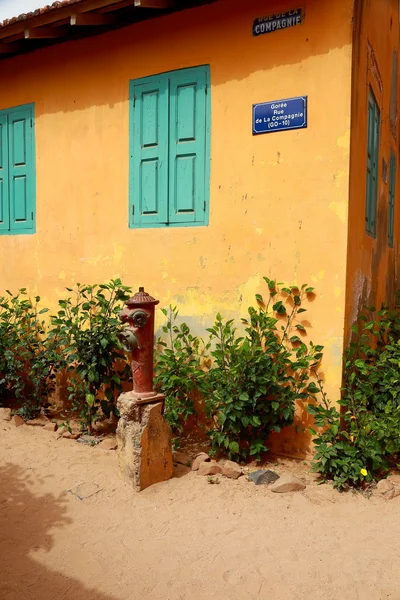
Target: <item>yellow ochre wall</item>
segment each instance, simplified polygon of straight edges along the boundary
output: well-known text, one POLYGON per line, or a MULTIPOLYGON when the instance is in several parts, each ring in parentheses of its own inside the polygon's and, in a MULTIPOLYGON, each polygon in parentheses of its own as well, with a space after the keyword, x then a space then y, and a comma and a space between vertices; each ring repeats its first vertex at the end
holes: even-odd
MULTIPOLYGON (((67 43, 0 63, 0 109, 34 101, 36 117, 37 205, 37 234, 0 237, 0 280, 3 288, 16 289, 23 286, 40 295, 51 308, 67 287, 76 282, 99 282, 118 276, 132 286, 144 285, 163 305, 177 304, 183 318, 199 330, 209 325, 218 310, 228 317, 244 315, 256 292, 266 292, 263 274, 284 282, 314 285, 317 295, 308 312, 310 339, 326 346, 324 368, 329 396, 338 398, 344 323, 350 125, 352 0, 310 0, 294 3, 260 0, 220 0, 213 4, 159 18, 86 40, 67 43), (128 80, 200 64, 211 64, 211 183, 209 227, 128 230, 128 80), (308 129, 252 136, 252 103, 275 100, 308 94, 308 129), (299 7, 305 8, 305 24, 254 38, 251 33, 253 19, 299 7)), ((287 441, 284 451, 295 451, 287 441)))
POLYGON ((396 293, 399 288, 398 256, 400 237, 399 178, 400 169, 398 148, 399 144, 397 119, 394 125, 394 136, 391 131, 389 115, 392 81, 392 56, 395 49, 399 55, 399 0, 357 0, 355 4, 351 136, 351 166, 349 212, 348 259, 346 307, 346 340, 350 335, 350 329, 365 304, 380 307, 382 302, 393 305, 396 293), (368 106, 368 95, 370 85, 380 107, 381 115, 379 160, 378 165, 378 186, 377 231, 375 239, 365 233, 368 106), (391 147, 396 156, 397 168, 394 221, 394 249, 388 248, 388 218, 390 151, 391 147), (387 164, 387 184, 383 178, 383 158, 387 164))

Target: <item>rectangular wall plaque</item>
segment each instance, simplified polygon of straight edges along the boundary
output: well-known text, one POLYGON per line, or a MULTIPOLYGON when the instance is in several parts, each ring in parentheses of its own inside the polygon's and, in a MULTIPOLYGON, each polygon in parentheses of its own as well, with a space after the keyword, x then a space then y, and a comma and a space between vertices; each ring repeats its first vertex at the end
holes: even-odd
POLYGON ((307 128, 307 96, 302 96, 293 98, 264 103, 254 104, 253 109, 252 127, 254 135, 259 134, 294 129, 307 128))
POLYGON ((252 30, 253 36, 258 36, 264 34, 273 32, 282 29, 286 29, 303 23, 304 15, 302 8, 297 8, 283 13, 271 15, 255 19, 252 30))

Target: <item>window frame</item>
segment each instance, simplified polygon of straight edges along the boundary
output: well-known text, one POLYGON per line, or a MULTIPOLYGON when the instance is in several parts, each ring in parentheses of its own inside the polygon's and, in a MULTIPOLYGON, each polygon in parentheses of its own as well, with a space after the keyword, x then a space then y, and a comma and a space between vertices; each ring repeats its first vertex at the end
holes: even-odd
POLYGON ((210 200, 210 181, 211 159, 210 151, 211 141, 211 105, 210 82, 210 64, 203 64, 169 71, 151 75, 145 77, 133 79, 129 81, 129 176, 128 223, 129 229, 148 229, 186 227, 203 227, 209 225, 210 200), (167 207, 168 223, 151 223, 135 222, 135 208, 137 205, 137 199, 135 203, 133 184, 135 175, 133 166, 134 158, 134 91, 135 87, 146 84, 151 83, 151 80, 167 80, 168 84, 168 116, 170 113, 170 78, 174 78, 178 73, 187 71, 188 72, 197 69, 204 69, 206 86, 205 91, 205 147, 204 151, 205 157, 204 180, 204 198, 205 208, 203 214, 203 219, 198 221, 172 222, 169 221, 170 198, 170 182, 169 178, 170 160, 170 142, 171 138, 170 131, 171 123, 168 117, 167 154, 168 165, 167 172, 167 207))
POLYGON ((392 148, 390 150, 389 173, 389 179, 388 202, 388 247, 393 249, 394 245, 394 226, 395 204, 396 184, 397 170, 396 157, 394 152, 392 148))
POLYGON ((366 177, 365 214, 365 232, 371 237, 376 238, 377 226, 378 198, 379 165, 380 145, 381 110, 371 85, 369 86, 368 97, 367 126, 367 154, 366 177), (370 107, 371 99, 373 104, 373 127, 372 129, 373 137, 370 145, 370 107), (369 151, 371 145, 373 152, 369 161, 369 151), (375 165, 375 184, 374 181, 374 163, 375 165), (369 162, 371 162, 371 167, 369 171, 369 162))

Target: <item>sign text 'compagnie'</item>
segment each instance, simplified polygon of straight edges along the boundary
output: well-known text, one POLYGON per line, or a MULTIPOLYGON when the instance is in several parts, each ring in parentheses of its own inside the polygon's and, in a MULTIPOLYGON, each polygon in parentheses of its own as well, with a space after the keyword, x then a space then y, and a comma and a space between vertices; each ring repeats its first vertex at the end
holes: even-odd
POLYGON ((292 27, 302 24, 304 16, 302 9, 298 8, 299 9, 293 9, 284 13, 276 14, 255 19, 253 23, 253 36, 257 36, 292 27))

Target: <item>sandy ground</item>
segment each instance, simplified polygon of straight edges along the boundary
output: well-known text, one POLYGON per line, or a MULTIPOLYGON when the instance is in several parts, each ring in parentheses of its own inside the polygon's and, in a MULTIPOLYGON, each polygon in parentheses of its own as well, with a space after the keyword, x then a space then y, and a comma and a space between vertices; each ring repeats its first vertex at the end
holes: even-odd
MULTIPOLYGON (((305 492, 279 495, 262 486, 255 486, 243 477, 236 481, 223 479, 219 485, 208 485, 207 478, 190 473, 136 494, 118 477, 116 452, 79 445, 75 440, 55 439, 54 434, 29 426, 16 427, 4 421, 0 423, 0 599, 5 600, 248 600, 252 599, 285 600, 299 599, 348 600, 400 599, 400 498, 389 501, 373 497, 369 499, 357 494, 339 494, 327 486, 317 486, 310 477, 305 492), (94 495, 82 500, 69 491, 80 484, 81 496, 99 489, 94 495)), ((306 466, 296 464, 294 469, 307 477, 306 466)), ((275 469, 282 473, 290 468, 284 461, 275 469)))

